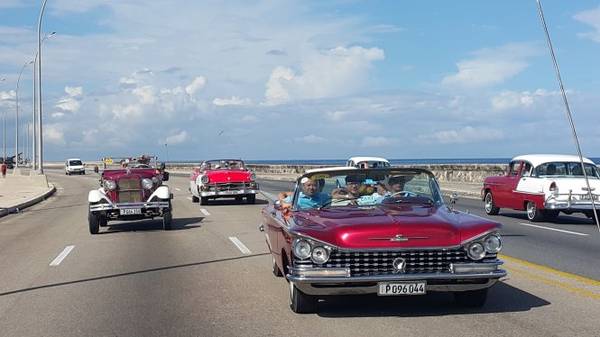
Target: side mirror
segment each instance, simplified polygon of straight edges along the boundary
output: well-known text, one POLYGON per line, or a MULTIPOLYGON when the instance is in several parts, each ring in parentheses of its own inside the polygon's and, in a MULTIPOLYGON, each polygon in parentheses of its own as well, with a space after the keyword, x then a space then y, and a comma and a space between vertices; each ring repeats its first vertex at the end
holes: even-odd
POLYGON ((278 201, 275 201, 274 205, 274 209, 277 210, 281 210, 281 204, 280 200, 276 200, 278 201))
POLYGON ((456 192, 452 192, 451 196, 450 197, 450 209, 452 209, 453 210, 457 201, 459 200, 458 194, 456 192))
POLYGON ((165 171, 165 172, 162 173, 162 181, 168 181, 169 179, 169 173, 165 171))
POLYGON ((166 166, 165 162, 161 162, 159 166, 159 168, 162 172, 163 171, 165 170, 166 166))

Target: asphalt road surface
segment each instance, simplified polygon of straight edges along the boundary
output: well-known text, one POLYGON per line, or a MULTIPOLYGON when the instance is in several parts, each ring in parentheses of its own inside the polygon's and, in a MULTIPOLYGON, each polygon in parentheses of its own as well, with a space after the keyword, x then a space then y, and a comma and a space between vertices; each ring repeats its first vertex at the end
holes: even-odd
MULTIPOLYGON (((511 211, 494 218, 505 223, 505 254, 558 269, 556 270, 514 259, 507 260, 508 278, 492 288, 486 306, 480 309, 464 309, 454 305, 451 295, 432 293, 424 296, 389 298, 371 296, 326 298, 320 301, 316 314, 297 315, 288 308, 288 289, 285 279, 272 276, 264 236, 256 229, 261 220, 260 209, 267 203, 266 198, 259 198, 256 205, 240 205, 224 199, 205 206, 191 203, 187 189, 187 178, 173 176, 169 183, 174 194, 174 231, 162 231, 159 219, 124 223, 113 223, 95 236, 89 234, 87 226, 87 191, 98 186, 98 176, 92 175, 67 177, 55 171, 48 176, 58 189, 54 197, 22 212, 0 219, 0 336, 545 336, 597 336, 600 329, 600 286, 597 262, 593 267, 597 270, 587 270, 594 259, 598 260, 599 237, 590 221, 561 216, 561 224, 539 223, 539 225, 583 233, 587 236, 564 233, 516 224, 527 220, 521 215, 511 211), (566 274, 560 271, 572 272, 589 278, 566 274)), ((263 182, 262 186, 268 194, 290 187, 279 183, 263 182)), ((476 214, 482 206, 463 199, 456 208, 468 208, 476 214)))

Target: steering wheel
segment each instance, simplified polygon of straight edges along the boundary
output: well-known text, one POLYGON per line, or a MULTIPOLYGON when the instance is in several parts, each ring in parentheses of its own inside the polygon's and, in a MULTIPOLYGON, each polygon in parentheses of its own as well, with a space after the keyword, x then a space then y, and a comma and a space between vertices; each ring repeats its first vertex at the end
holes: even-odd
POLYGON ((397 192, 396 192, 390 195, 389 197, 394 197, 398 195, 403 194, 404 197, 416 197, 419 195, 415 193, 410 191, 403 191, 405 190, 397 192))

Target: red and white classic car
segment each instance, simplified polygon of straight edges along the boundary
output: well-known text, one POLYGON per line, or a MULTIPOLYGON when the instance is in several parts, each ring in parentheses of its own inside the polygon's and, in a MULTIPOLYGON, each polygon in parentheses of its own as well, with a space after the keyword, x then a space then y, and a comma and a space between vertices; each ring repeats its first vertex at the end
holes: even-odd
POLYGON ((164 164, 157 165, 156 157, 144 156, 136 160, 121 160, 121 168, 109 168, 113 161, 110 159, 109 167, 102 171, 100 181, 101 188, 90 191, 88 195, 89 209, 88 220, 90 234, 98 234, 101 226, 107 226, 109 220, 135 220, 147 218, 162 217, 163 229, 167 230, 171 229, 172 215, 171 194, 168 186, 163 183, 169 179, 169 174, 164 169, 164 164), (154 158, 154 164, 150 163, 151 158, 154 158))
MULTIPOLYGON (((580 212, 591 218, 593 214, 592 204, 584 177, 582 166, 578 156, 536 154, 538 155, 524 155, 512 158, 505 176, 487 177, 484 181, 482 192, 485 212, 489 215, 497 215, 501 208, 506 208, 526 211, 528 219, 532 221, 552 220, 556 218, 560 212, 568 214, 580 212)), ((597 168, 593 161, 584 157, 584 165, 593 195, 594 201, 598 201, 600 194, 600 176, 597 168)))
POLYGON ((198 202, 202 205, 207 203, 209 199, 224 198, 234 198, 240 202, 244 197, 248 203, 255 204, 255 197, 259 190, 258 184, 255 180, 255 175, 251 171, 247 169, 243 161, 234 159, 222 159, 220 160, 209 160, 202 162, 199 167, 194 168, 190 176, 190 190, 193 202, 198 202))
POLYGON ((296 313, 314 312, 318 297, 330 295, 375 294, 382 296, 417 295, 438 291, 453 292, 457 303, 468 306, 483 306, 487 297, 487 290, 507 273, 499 267, 504 263, 496 257, 503 244, 499 232, 502 224, 454 210, 444 203, 438 184, 431 172, 423 169, 393 168, 371 169, 325 169, 308 172, 298 179, 293 196, 266 207, 262 210, 263 222, 258 228, 265 233, 267 246, 271 252, 274 276, 285 276, 289 284, 290 307, 296 313), (373 181, 372 186, 365 186, 367 181, 373 181), (340 181, 345 181, 344 187, 340 187, 340 181))

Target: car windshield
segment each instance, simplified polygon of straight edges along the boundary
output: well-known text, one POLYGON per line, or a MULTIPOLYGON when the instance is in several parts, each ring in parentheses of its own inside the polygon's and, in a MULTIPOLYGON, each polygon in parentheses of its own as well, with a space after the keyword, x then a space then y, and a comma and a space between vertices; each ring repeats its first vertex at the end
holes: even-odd
MULTIPOLYGON (((583 171, 579 162, 549 162, 540 165, 536 167, 535 172, 536 176, 541 177, 583 177, 583 171)), ((588 177, 598 179, 600 178, 598 171, 595 165, 586 163, 584 166, 588 177)))
POLYGON ((360 161, 362 162, 358 162, 355 166, 361 168, 381 168, 390 167, 390 165, 388 162, 382 161, 360 161))
POLYGON ((443 202, 438 185, 433 175, 429 172, 424 170, 404 169, 363 169, 359 170, 345 170, 313 172, 305 175, 299 180, 294 195, 294 209, 319 209, 341 207, 368 207, 385 204, 398 204, 409 203, 429 206, 442 204, 443 202))
POLYGON ((202 165, 203 169, 218 170, 241 170, 245 169, 244 162, 240 160, 211 160, 205 161, 202 165))
POLYGON ((69 165, 72 166, 78 166, 83 165, 82 162, 83 161, 77 160, 71 160, 70 162, 69 160, 69 165))

